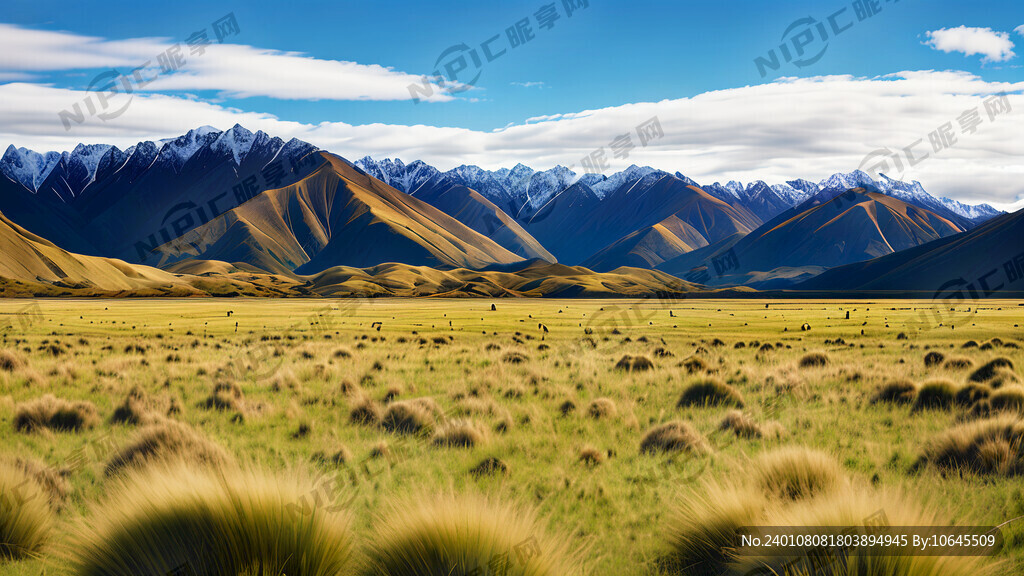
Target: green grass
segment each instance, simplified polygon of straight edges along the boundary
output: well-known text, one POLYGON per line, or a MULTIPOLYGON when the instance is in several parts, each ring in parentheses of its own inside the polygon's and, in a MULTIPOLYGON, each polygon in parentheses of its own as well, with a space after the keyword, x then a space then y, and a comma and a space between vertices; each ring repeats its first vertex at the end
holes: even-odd
MULTIPOLYGON (((656 574, 661 559, 685 544, 666 536, 677 503, 752 476, 752 463, 765 451, 797 445, 830 454, 853 483, 906 494, 915 510, 936 511, 957 524, 995 525, 1024 514, 1024 491, 1019 478, 997 473, 1012 468, 990 442, 977 453, 1000 464, 984 474, 914 463, 950 430, 965 421, 966 408, 912 410, 911 403, 872 402, 881 387, 895 380, 923 383, 942 377, 962 389, 973 370, 924 362, 927 352, 971 359, 975 368, 1001 357, 1024 366, 1021 347, 961 348, 965 341, 1022 343, 1021 306, 1003 300, 950 308, 911 301, 776 301, 673 301, 500 300, 494 312, 490 300, 39 300, 40 318, 23 333, 7 332, 0 348, 0 424, 3 456, 38 459, 64 472, 72 490, 39 557, 0 564, 0 575, 72 574, 66 558, 80 516, 90 520, 98 504, 117 497, 120 476, 105 476, 106 463, 125 446, 218 446, 232 462, 274 474, 297 469, 328 482, 350 517, 355 563, 365 562, 381 526, 377 511, 442 494, 483 494, 488 501, 537 510, 537 520, 574 550, 581 547, 592 574, 656 574), (92 402, 99 415, 75 431, 44 427, 31 433, 15 431, 16 408, 49 394, 70 404, 92 402), (708 377, 723 382, 743 397, 743 414, 757 424, 776 424, 785 434, 743 435, 719 428, 735 406, 708 402, 677 405, 687 384, 708 377), (641 440, 650 429, 675 421, 687 424, 706 442, 706 450, 640 453, 641 440), (177 443, 158 434, 146 444, 144 432, 164 419, 178 420, 199 436, 177 443), (624 356, 650 359, 651 369, 616 369, 624 356), (827 365, 799 366, 807 354, 825 354, 827 365), (111 420, 118 407, 140 416, 111 420)), ((1006 525, 1001 573, 1024 572, 1024 523, 1006 525)), ((0 301, 0 319, 12 319, 27 301, 0 301)), ((1021 386, 1010 377, 999 390, 1021 386)))

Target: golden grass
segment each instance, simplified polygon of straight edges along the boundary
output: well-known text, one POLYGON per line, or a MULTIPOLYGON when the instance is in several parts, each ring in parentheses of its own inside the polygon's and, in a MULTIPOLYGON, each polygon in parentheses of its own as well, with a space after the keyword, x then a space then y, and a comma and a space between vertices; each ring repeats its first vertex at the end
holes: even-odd
POLYGON ((471 574, 503 574, 507 576, 571 576, 583 573, 575 551, 569 548, 566 538, 549 537, 532 511, 481 497, 441 495, 432 495, 408 500, 390 505, 390 510, 381 517, 367 548, 365 566, 360 572, 365 576, 467 576, 471 574))
POLYGON ((958 425, 940 434, 928 443, 917 463, 918 467, 927 464, 943 470, 957 470, 984 475, 1017 476, 1024 473, 1024 422, 1019 414, 1002 414, 983 420, 958 425))
POLYGON ((53 512, 49 503, 49 496, 40 484, 22 467, 13 462, 0 462, 0 559, 20 559, 39 554, 47 540, 53 525, 53 512))
POLYGON ((822 452, 796 446, 790 446, 761 454, 753 463, 752 472, 753 482, 765 495, 788 500, 799 500, 834 491, 844 485, 846 473, 833 457, 822 452))
POLYGON ((186 425, 170 420, 166 420, 143 428, 124 446, 111 456, 105 467, 105 472, 108 476, 116 474, 127 468, 137 468, 157 462, 172 460, 180 460, 193 465, 218 468, 229 462, 230 458, 224 450, 186 425))
POLYGON ((181 464, 150 467, 112 482, 106 500, 92 506, 88 515, 74 528, 67 559, 78 576, 163 576, 177 569, 204 576, 248 573, 329 576, 350 572, 354 545, 347 516, 311 498, 317 487, 297 476, 264 474, 254 470, 234 469, 224 472, 201 471, 181 464))

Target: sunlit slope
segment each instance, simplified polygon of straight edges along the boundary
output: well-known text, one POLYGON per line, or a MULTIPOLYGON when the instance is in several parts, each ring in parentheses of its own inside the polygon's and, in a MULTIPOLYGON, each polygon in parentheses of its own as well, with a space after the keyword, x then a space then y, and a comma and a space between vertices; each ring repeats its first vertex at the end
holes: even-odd
POLYGON ((326 163, 310 176, 290 186, 265 192, 190 233, 163 250, 172 254, 171 260, 187 257, 249 264, 272 272, 310 274, 338 265, 365 267, 387 262, 403 262, 416 265, 482 267, 496 263, 511 263, 522 259, 435 207, 386 185, 356 169, 340 157, 322 152, 326 163))

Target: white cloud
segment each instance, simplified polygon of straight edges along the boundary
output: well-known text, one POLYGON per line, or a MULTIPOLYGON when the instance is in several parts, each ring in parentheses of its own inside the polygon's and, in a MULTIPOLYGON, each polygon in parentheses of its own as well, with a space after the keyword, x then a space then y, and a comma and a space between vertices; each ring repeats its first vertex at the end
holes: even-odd
POLYGON ((527 88, 535 87, 540 88, 545 88, 545 82, 533 81, 529 81, 527 82, 511 82, 510 85, 522 87, 527 88))
MULTIPOLYGON (((68 33, 34 30, 0 23, 0 80, 23 79, 33 72, 115 68, 125 74, 148 62, 147 78, 158 77, 144 88, 148 91, 186 91, 213 90, 229 97, 263 96, 280 99, 317 100, 407 100, 412 98, 409 86, 413 84, 429 94, 418 97, 426 101, 447 101, 455 98, 437 83, 383 66, 313 58, 297 52, 285 52, 242 45, 213 43, 205 47, 205 53, 192 55, 187 44, 181 44, 181 54, 186 63, 176 72, 159 75, 158 56, 176 43, 167 39, 147 38, 114 41, 68 33)), ((448 83, 449 88, 459 88, 458 84, 448 83)))
POLYGON ((1024 36, 1024 25, 1022 25, 1017 27, 1013 30, 1019 35, 1024 36))
POLYGON ((984 56, 983 61, 990 62, 1002 62, 1014 57, 1014 43, 1010 40, 1008 32, 993 31, 989 28, 966 27, 962 25, 956 28, 941 29, 927 32, 928 39, 925 44, 933 48, 947 53, 952 52, 961 52, 968 56, 979 54, 984 56))
POLYGON ((284 138, 297 137, 353 160, 366 155, 426 161, 444 170, 464 163, 493 169, 522 162, 542 170, 558 164, 580 166, 582 158, 602 146, 610 163, 607 174, 633 163, 681 172, 702 183, 731 180, 779 182, 797 177, 816 180, 858 168, 869 153, 880 148, 901 149, 921 140, 913 149, 917 157, 927 153, 930 157, 908 169, 903 178, 920 180, 929 192, 970 203, 989 202, 1007 205, 1024 198, 1024 165, 1020 161, 1020 134, 1024 132, 1024 83, 987 82, 971 73, 950 71, 912 71, 876 78, 833 76, 783 80, 767 84, 709 92, 692 97, 549 115, 494 131, 414 125, 324 123, 310 124, 286 121, 267 114, 231 109, 200 101, 161 95, 136 96, 125 114, 106 123, 92 117, 66 133, 56 113, 89 93, 24 83, 0 84, 0 151, 10 143, 39 150, 71 150, 78 142, 116 144, 124 148, 139 141, 171 137, 206 123, 224 130, 237 122, 284 138), (665 136, 641 147, 634 128, 655 115, 660 121, 665 136), (983 104, 985 96, 1006 91, 1012 111, 990 119, 983 104), (955 145, 938 153, 931 148, 929 134, 947 123, 957 137, 955 145), (636 146, 625 160, 614 157, 608 143, 627 131, 636 146), (967 109, 978 109, 982 122, 973 134, 963 134, 958 118, 967 109))

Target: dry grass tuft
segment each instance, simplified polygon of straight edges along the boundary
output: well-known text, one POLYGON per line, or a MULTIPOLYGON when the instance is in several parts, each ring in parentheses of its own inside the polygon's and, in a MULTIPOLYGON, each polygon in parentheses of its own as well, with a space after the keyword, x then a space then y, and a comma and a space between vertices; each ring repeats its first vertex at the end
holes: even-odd
POLYGON ((97 409, 91 402, 81 401, 72 403, 48 394, 35 400, 23 403, 17 405, 14 422, 16 430, 22 432, 34 432, 44 429, 78 432, 96 426, 100 420, 97 409))
POLYGON ((762 454, 755 460, 753 468, 753 482, 766 496, 790 500, 805 499, 832 492, 844 485, 846 481, 845 472, 832 456, 815 450, 793 446, 778 449, 762 454))
POLYGON ((813 353, 809 353, 805 355, 800 359, 799 364, 800 368, 817 368, 826 366, 829 362, 828 357, 822 353, 815 352, 813 353))
POLYGON ((65 507, 71 491, 71 486, 67 478, 71 474, 69 469, 58 469, 35 460, 19 457, 12 461, 0 462, 0 466, 7 466, 12 464, 31 478, 46 492, 50 504, 54 511, 59 512, 65 507))
POLYGON ((216 384, 210 396, 201 404, 203 408, 221 411, 233 411, 239 413, 245 412, 245 403, 244 394, 241 388, 237 383, 231 382, 221 382, 216 384))
POLYGON ((0 462, 0 532, 0 560, 17 560, 34 556, 40 553, 48 537, 53 525, 53 514, 46 491, 33 477, 20 466, 13 462, 0 462))
POLYGON ((356 401, 353 405, 349 413, 349 419, 351 423, 362 425, 376 425, 380 423, 383 415, 383 410, 377 402, 368 398, 363 398, 356 401))
POLYGON ((941 365, 945 359, 945 357, 941 352, 933 351, 926 354, 924 358, 924 365, 927 367, 931 367, 941 365))
POLYGON ((645 454, 651 454, 659 452, 686 452, 701 454, 710 452, 710 448, 705 438, 688 423, 680 421, 673 421, 660 425, 648 431, 643 438, 640 445, 640 453, 645 454))
POLYGON ((709 377, 697 381, 691 384, 684 390, 677 403, 677 408, 683 408, 693 406, 707 406, 730 405, 741 408, 744 406, 744 401, 741 393, 734 387, 717 378, 709 377))
POLYGON ((152 412, 149 405, 149 401, 145 392, 140 386, 136 385, 129 392, 122 403, 115 409, 110 419, 111 424, 124 424, 137 425, 150 423, 156 419, 157 415, 152 412))
POLYGON ((435 431, 432 438, 433 445, 443 447, 472 448, 482 444, 486 440, 484 429, 472 420, 452 420, 440 426, 435 431))
POLYGON ((506 363, 513 364, 521 364, 526 363, 529 359, 529 357, 522 353, 517 351, 510 351, 502 356, 502 361, 506 363))
POLYGON ((487 457, 470 470, 470 474, 475 477, 479 477, 499 475, 507 476, 511 469, 509 464, 496 457, 487 457))
POLYGON ((509 558, 500 571, 505 576, 561 576, 580 572, 575 553, 569 550, 566 538, 548 538, 533 512, 479 497, 445 495, 411 499, 393 505, 378 523, 376 534, 372 537, 366 552, 366 566, 362 576, 439 576, 495 573, 495 558, 509 558))
POLYGON ((913 412, 929 409, 947 409, 952 407, 956 399, 957 391, 956 385, 951 381, 947 379, 934 379, 925 382, 920 388, 912 408, 913 412))
POLYGON ((936 437, 928 444, 916 466, 928 464, 944 470, 962 470, 984 475, 1018 476, 1024 473, 1024 420, 1017 414, 1003 414, 988 419, 958 425, 936 437))
POLYGON ((913 402, 917 394, 917 387, 912 381, 905 379, 897 379, 888 382, 879 388, 871 400, 872 404, 886 402, 884 403, 907 404, 913 402))
POLYGON ((970 375, 969 380, 973 382, 985 382, 994 378, 1000 369, 1006 369, 1012 371, 1014 368, 1012 361, 1003 357, 998 357, 988 362, 979 368, 970 375))
POLYGON ((294 476, 272 475, 253 469, 212 472, 178 464, 154 467, 113 481, 106 500, 94 505, 86 518, 76 526, 67 555, 75 575, 125 574, 155 576, 181 572, 203 575, 319 575, 351 573, 354 546, 347 516, 329 510, 332 503, 321 498, 314 483, 294 476))
POLYGON ((617 409, 614 401, 608 398, 597 398, 590 403, 587 410, 589 416, 595 419, 614 418, 617 414, 617 409))
POLYGON ((603 463, 606 456, 604 452, 592 446, 588 445, 580 449, 578 457, 579 461, 583 464, 591 467, 599 465, 603 463))
POLYGON ((0 350, 0 371, 11 372, 23 368, 26 364, 23 356, 16 352, 9 350, 0 350))
POLYGON ((410 400, 399 401, 389 404, 381 419, 381 424, 385 430, 395 433, 416 434, 429 432, 435 426, 435 415, 440 414, 440 410, 432 398, 419 398, 410 400))
POLYGON ((687 359, 681 363, 681 366, 686 369, 688 374, 694 374, 700 372, 707 372, 708 367, 704 360, 698 357, 694 356, 687 359))
POLYGON ((138 469, 158 462, 179 461, 192 465, 220 469, 230 462, 230 458, 224 450, 186 425, 168 420, 142 428, 125 446, 117 451, 108 461, 105 467, 105 475, 112 476, 126 469, 138 469))
POLYGON ((654 368, 653 362, 645 356, 641 355, 624 355, 615 365, 615 369, 624 370, 630 372, 648 371, 654 368))
POLYGON ((974 364, 971 359, 962 357, 954 357, 947 360, 944 365, 944 368, 950 370, 962 370, 971 368, 974 364))
POLYGON ((781 426, 776 422, 770 422, 763 425, 758 424, 753 418, 745 414, 739 410, 731 410, 726 415, 720 424, 719 429, 725 431, 733 431, 736 436, 749 439, 758 439, 768 437, 772 437, 777 438, 782 436, 783 430, 781 426))

